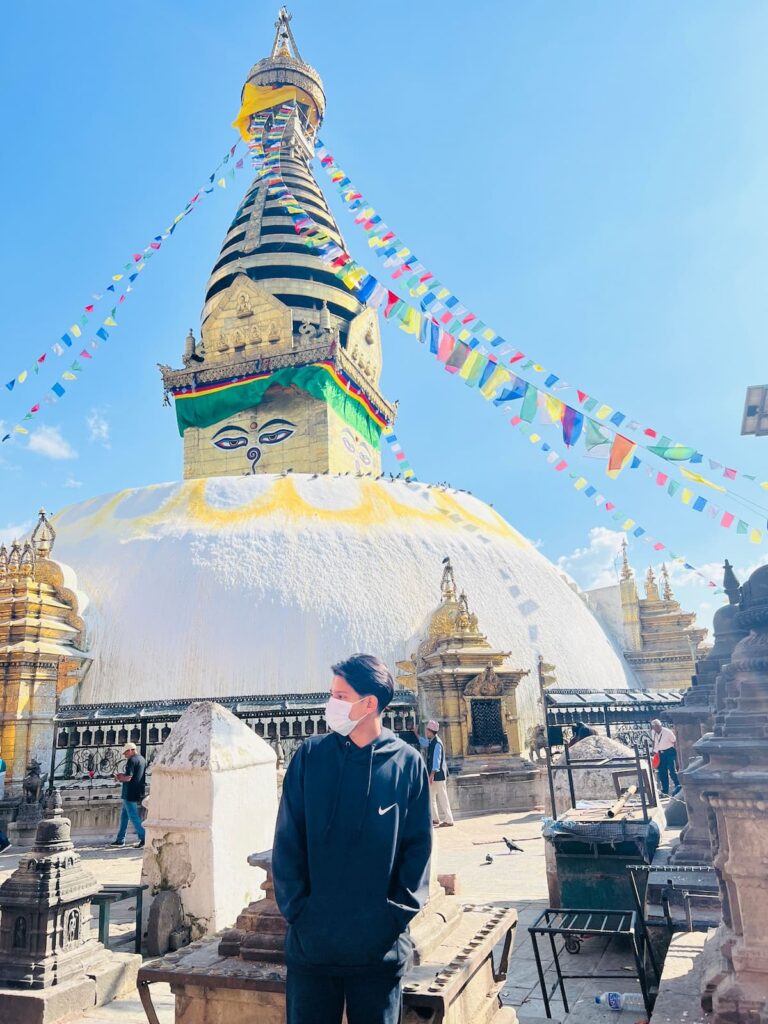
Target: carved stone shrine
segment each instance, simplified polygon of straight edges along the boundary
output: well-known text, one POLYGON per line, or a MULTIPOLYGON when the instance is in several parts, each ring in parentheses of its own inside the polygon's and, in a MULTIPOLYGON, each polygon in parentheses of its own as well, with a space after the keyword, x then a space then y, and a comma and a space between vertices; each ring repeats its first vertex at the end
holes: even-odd
POLYGON ((703 763, 691 773, 708 806, 715 867, 721 888, 723 919, 718 932, 721 961, 707 980, 703 1000, 706 1009, 711 1005, 714 1024, 757 1024, 768 1018, 768 886, 765 879, 768 862, 768 565, 757 569, 741 588, 741 600, 734 624, 750 633, 736 645, 729 664, 724 667, 717 682, 717 708, 713 729, 694 746, 703 763))
POLYGON ((692 685, 685 695, 681 705, 670 708, 668 714, 676 730, 678 755, 681 770, 680 778, 688 814, 688 822, 681 832, 680 841, 670 859, 675 864, 712 864, 712 854, 707 807, 702 798, 701 780, 697 772, 703 761, 694 747, 701 737, 712 730, 714 721, 716 682, 725 665, 729 663, 737 643, 747 636, 747 631, 738 625, 740 586, 727 559, 724 565, 724 586, 730 602, 716 611, 713 619, 714 643, 706 657, 697 663, 692 685))
POLYGON ((134 984, 140 956, 110 953, 91 933, 91 898, 99 887, 95 878, 83 866, 70 838, 70 821, 62 816, 60 794, 54 790, 47 798, 43 820, 38 825, 34 849, 23 855, 18 868, 0 887, 0 1019, 19 1024, 45 1024, 111 1000, 134 984))

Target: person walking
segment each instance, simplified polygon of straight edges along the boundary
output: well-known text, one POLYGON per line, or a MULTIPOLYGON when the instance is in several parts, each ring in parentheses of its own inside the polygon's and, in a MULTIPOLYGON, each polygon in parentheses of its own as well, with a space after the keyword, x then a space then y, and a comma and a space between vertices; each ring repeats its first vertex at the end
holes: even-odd
POLYGON ((659 756, 658 772, 659 782, 662 795, 669 796, 669 780, 671 776, 674 787, 672 795, 676 795, 681 788, 676 768, 677 753, 676 748, 676 736, 672 729, 663 726, 659 719, 654 719, 651 723, 653 738, 653 753, 659 756))
POLYGON ((438 734, 439 730, 439 723, 435 720, 431 720, 427 723, 426 732, 428 741, 427 756, 427 768, 429 775, 431 802, 432 823, 437 827, 450 827, 454 825, 454 821, 447 792, 447 775, 445 759, 444 746, 438 734))
POLYGON ((135 744, 129 741, 122 752, 126 758, 125 771, 114 773, 113 778, 122 785, 122 808, 118 833, 114 841, 109 845, 115 847, 124 847, 129 820, 138 838, 137 847, 143 847, 145 843, 145 831, 141 822, 139 806, 146 792, 146 761, 138 752, 135 744))
POLYGON ((345 1010, 347 1024, 398 1024, 402 1010, 401 975, 411 967, 413 950, 407 927, 427 899, 432 836, 427 774, 421 755, 382 725, 382 713, 394 694, 393 677, 384 663, 371 655, 357 654, 331 667, 333 676, 324 718, 332 732, 307 738, 294 754, 285 775, 272 852, 273 876, 277 903, 289 926, 285 943, 287 1024, 341 1024, 345 1010))

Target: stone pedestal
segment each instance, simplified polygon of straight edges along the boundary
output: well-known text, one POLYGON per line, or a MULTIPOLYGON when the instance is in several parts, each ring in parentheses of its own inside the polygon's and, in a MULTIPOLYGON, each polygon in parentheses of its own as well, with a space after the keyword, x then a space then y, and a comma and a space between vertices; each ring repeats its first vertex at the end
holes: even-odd
POLYGON ((36 839, 37 827, 43 817, 42 809, 39 803, 22 801, 19 806, 16 818, 8 827, 8 837, 14 845, 22 846, 33 846, 36 839))
POLYGON ((0 887, 0 1019, 19 1024, 47 1024, 112 1000, 135 985, 140 956, 112 954, 90 934, 91 897, 99 888, 95 878, 83 867, 70 839, 70 822, 61 815, 61 799, 55 790, 48 798, 45 815, 38 826, 33 850, 22 857, 19 868, 0 887))
POLYGON ((724 963, 723 975, 715 984, 711 996, 715 1024, 754 1024, 768 1017, 768 890, 765 879, 768 861, 768 565, 757 570, 744 585, 736 625, 750 633, 735 646, 730 663, 723 668, 718 679, 718 706, 713 729, 694 746, 703 761, 692 773, 708 808, 716 873, 720 881, 723 904, 723 926, 720 932, 720 948, 724 963))
POLYGON ((697 663, 693 685, 686 693, 680 706, 669 709, 668 714, 676 730, 678 755, 681 771, 680 778, 688 813, 688 823, 682 831, 679 844, 672 854, 671 862, 681 864, 712 864, 712 853, 708 818, 697 771, 703 761, 694 748, 696 743, 713 728, 717 680, 723 668, 730 661, 734 648, 748 634, 737 623, 740 588, 726 560, 724 581, 731 603, 717 610, 713 619, 714 637, 713 647, 706 658, 697 663))
POLYGON ((247 857, 255 845, 268 850, 272 844, 277 808, 275 753, 271 747, 226 709, 211 701, 192 704, 178 721, 153 763, 149 813, 145 822, 146 838, 142 877, 152 893, 172 889, 179 893, 193 940, 232 925, 243 906, 257 899, 264 872, 247 869, 247 857))

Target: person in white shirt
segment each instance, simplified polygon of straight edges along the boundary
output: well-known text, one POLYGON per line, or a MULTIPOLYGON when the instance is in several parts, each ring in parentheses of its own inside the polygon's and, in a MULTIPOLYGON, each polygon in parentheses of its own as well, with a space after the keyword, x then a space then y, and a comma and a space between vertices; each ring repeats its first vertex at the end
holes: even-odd
POLYGON ((429 785, 431 801, 433 825, 437 827, 449 827, 454 825, 454 821, 447 792, 447 769, 445 759, 444 746, 438 734, 440 726, 436 720, 431 720, 427 723, 426 732, 428 741, 427 758, 427 768, 429 775, 429 785))
POLYGON ((651 723, 653 738, 653 753, 659 755, 658 775, 662 795, 669 796, 669 782, 670 776, 674 787, 672 795, 676 795, 681 789, 676 767, 677 754, 676 749, 676 736, 672 729, 663 726, 659 719, 654 719, 651 723))

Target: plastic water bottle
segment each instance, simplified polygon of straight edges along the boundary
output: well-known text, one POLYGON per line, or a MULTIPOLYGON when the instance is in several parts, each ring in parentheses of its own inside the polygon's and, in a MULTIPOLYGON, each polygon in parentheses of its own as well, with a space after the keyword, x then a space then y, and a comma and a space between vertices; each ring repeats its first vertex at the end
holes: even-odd
POLYGON ((612 1010, 619 1011, 629 1008, 635 1008, 644 1009, 645 1005, 641 993, 633 993, 605 992, 600 995, 595 996, 595 1003, 612 1010))

